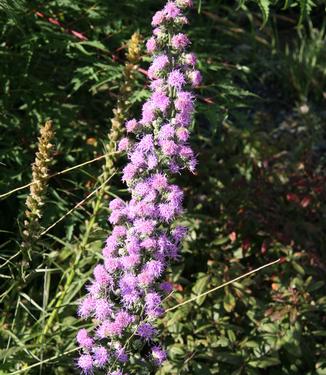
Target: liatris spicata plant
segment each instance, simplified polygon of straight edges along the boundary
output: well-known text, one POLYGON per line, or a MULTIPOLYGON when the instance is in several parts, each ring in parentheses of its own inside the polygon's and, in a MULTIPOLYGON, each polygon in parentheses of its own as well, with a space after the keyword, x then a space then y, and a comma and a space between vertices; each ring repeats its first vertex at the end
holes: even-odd
POLYGON ((52 159, 52 150, 53 146, 51 143, 53 139, 54 135, 53 129, 51 121, 47 121, 44 126, 41 127, 40 132, 40 136, 38 139, 38 149, 34 163, 32 166, 32 183, 30 187, 30 193, 26 200, 26 209, 25 213, 26 217, 24 223, 22 247, 23 257, 24 255, 24 261, 28 263, 31 259, 30 250, 40 233, 41 228, 40 221, 42 214, 42 209, 46 192, 49 175, 48 172, 48 166, 52 159))
POLYGON ((190 125, 194 108, 194 96, 190 89, 200 84, 201 74, 195 69, 196 59, 195 55, 186 51, 190 41, 180 30, 188 21, 183 12, 192 5, 190 0, 167 1, 163 9, 154 15, 152 22, 154 28, 153 35, 147 42, 147 50, 153 57, 153 62, 148 71, 150 81, 151 96, 143 106, 141 120, 132 119, 126 122, 126 130, 130 137, 121 139, 117 149, 127 152, 129 161, 123 170, 122 180, 127 184, 131 197, 129 203, 117 198, 111 201, 109 222, 113 225, 112 233, 107 239, 103 252, 103 263, 97 265, 93 272, 93 278, 87 288, 89 292, 79 305, 78 314, 83 319, 92 318, 95 326, 91 332, 83 328, 77 333, 77 341, 82 350, 78 363, 80 370, 87 375, 97 370, 109 375, 125 375, 136 362, 149 368, 162 365, 167 356, 158 339, 158 333, 154 323, 164 312, 161 301, 172 289, 171 284, 163 280, 169 262, 179 259, 179 250, 180 244, 186 233, 186 228, 175 224, 175 219, 182 213, 183 192, 177 185, 171 183, 171 177, 185 169, 194 171, 196 163, 195 155, 188 143, 190 125))

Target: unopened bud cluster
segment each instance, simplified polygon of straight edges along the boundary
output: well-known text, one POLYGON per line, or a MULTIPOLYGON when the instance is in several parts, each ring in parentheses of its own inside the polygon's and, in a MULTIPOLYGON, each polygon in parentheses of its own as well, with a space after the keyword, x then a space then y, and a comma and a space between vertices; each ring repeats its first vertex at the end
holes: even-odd
POLYGON ((108 137, 108 141, 106 150, 109 155, 106 158, 105 172, 110 176, 113 172, 114 166, 116 159, 112 154, 116 149, 116 143, 124 132, 123 125, 126 118, 126 114, 131 104, 129 99, 134 85, 135 76, 141 56, 141 35, 136 31, 132 36, 128 43, 128 48, 126 56, 127 60, 124 66, 123 73, 123 82, 119 91, 117 105, 113 110, 114 117, 111 120, 111 128, 108 137))

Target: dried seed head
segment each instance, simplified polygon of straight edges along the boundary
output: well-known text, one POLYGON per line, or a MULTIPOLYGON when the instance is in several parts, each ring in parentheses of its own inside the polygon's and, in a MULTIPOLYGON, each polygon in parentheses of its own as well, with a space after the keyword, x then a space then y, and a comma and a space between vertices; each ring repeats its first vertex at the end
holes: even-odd
POLYGON ((130 63, 135 64, 137 64, 139 61, 141 56, 141 52, 140 45, 142 40, 141 36, 139 32, 135 32, 132 36, 128 43, 128 48, 127 59, 130 63))
POLYGON ((52 142, 54 135, 53 129, 51 121, 47 121, 44 126, 40 130, 40 136, 38 139, 38 149, 35 160, 32 166, 32 184, 30 187, 30 193, 26 200, 26 210, 25 212, 26 218, 24 222, 23 239, 22 247, 25 249, 29 249, 38 236, 40 231, 40 225, 39 221, 42 216, 42 206, 44 206, 44 201, 47 188, 47 181, 49 177, 48 170, 48 166, 52 159, 52 151, 53 147, 52 142))

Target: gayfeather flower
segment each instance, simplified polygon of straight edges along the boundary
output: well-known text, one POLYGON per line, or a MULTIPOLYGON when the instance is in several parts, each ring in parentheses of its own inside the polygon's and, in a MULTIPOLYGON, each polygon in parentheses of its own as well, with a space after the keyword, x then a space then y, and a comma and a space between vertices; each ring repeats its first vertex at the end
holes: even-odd
POLYGON ((189 75, 190 79, 192 83, 192 86, 195 87, 199 86, 201 84, 202 78, 201 73, 197 70, 190 72, 189 75))
POLYGON ((152 19, 152 25, 153 27, 161 25, 163 22, 165 17, 164 12, 165 11, 159 11, 155 13, 152 19))
POLYGON ((158 75, 162 72, 163 72, 166 67, 169 63, 169 59, 167 55, 163 54, 158 56, 153 60, 152 64, 148 70, 148 74, 151 79, 156 78, 158 78, 158 75))
POLYGON ((174 19, 181 14, 181 11, 173 1, 169 1, 165 6, 163 9, 163 12, 167 20, 168 19, 174 19))
POLYGON ((111 305, 107 300, 103 298, 100 298, 96 300, 95 305, 95 311, 94 315, 96 319, 104 321, 107 317, 109 317, 112 311, 111 309, 111 305))
POLYGON ((90 338, 86 329, 80 329, 77 334, 76 339, 79 345, 83 347, 88 349, 92 348, 94 343, 92 338, 90 338))
POLYGON ((127 150, 129 145, 129 141, 128 138, 122 138, 119 142, 118 147, 118 151, 123 151, 127 150))
POLYGON ((92 281, 87 286, 88 293, 80 303, 78 313, 81 319, 93 319, 93 328, 90 332, 82 328, 77 335, 77 341, 82 351, 77 364, 83 374, 100 373, 111 375, 133 375, 132 364, 146 357, 150 368, 161 365, 167 359, 167 354, 159 342, 159 331, 155 321, 164 313, 162 301, 173 289, 173 285, 164 280, 168 265, 178 259, 181 243, 187 232, 186 228, 175 224, 182 211, 183 191, 171 182, 173 175, 187 169, 193 172, 196 165, 196 158, 189 144, 189 126, 192 122, 195 100, 191 88, 200 85, 202 75, 195 69, 196 59, 195 54, 187 52, 187 48, 190 44, 188 37, 181 31, 182 25, 189 23, 183 12, 193 4, 191 0, 169 0, 161 11, 157 12, 152 19, 153 35, 147 42, 147 50, 154 58, 148 71, 150 95, 147 101, 143 104, 141 118, 128 120, 125 125, 129 137, 121 139, 118 146, 120 151, 125 151, 128 158, 128 164, 123 168, 122 179, 127 185, 130 196, 128 203, 116 197, 109 204, 110 214, 108 220, 113 225, 112 232, 108 237, 102 250, 103 262, 94 268, 92 281))
POLYGON ((170 100, 168 96, 164 93, 159 91, 156 91, 152 94, 151 99, 151 100, 155 108, 159 109, 163 112, 165 112, 168 107, 170 103, 170 100))
POLYGON ((168 79, 167 81, 170 86, 179 90, 185 85, 186 81, 184 74, 182 73, 180 69, 175 69, 169 73, 168 79))
POLYGON ((158 346, 154 346, 152 349, 152 355, 156 364, 159 365, 160 365, 166 360, 167 356, 166 352, 162 348, 158 346))
POLYGON ((132 120, 127 121, 125 125, 126 127, 126 129, 128 133, 133 132, 137 129, 138 124, 136 119, 132 119, 132 120))
POLYGON ((152 53, 156 50, 157 46, 155 39, 153 37, 151 38, 147 41, 146 46, 147 52, 151 54, 152 53))
POLYGON ((172 39, 172 44, 173 48, 177 49, 181 49, 181 50, 186 48, 190 43, 189 39, 188 38, 185 34, 181 33, 178 34, 173 36, 172 39))
POLYGON ((151 324, 147 323, 144 323, 140 325, 137 330, 137 334, 142 338, 146 340, 148 340, 152 338, 156 332, 156 331, 151 324))
POLYGON ((101 347, 95 347, 93 351, 93 357, 94 363, 96 367, 103 368, 106 364, 109 358, 108 353, 106 348, 99 346, 101 347))
POLYGON ((190 54, 186 54, 184 58, 185 63, 192 66, 195 66, 197 61, 196 55, 193 53, 188 53, 190 54))
POLYGON ((95 300, 90 294, 83 299, 79 305, 78 311, 78 315, 82 318, 87 318, 91 316, 95 308, 96 301, 95 300))
POLYGON ((78 362, 78 366, 81 370, 82 373, 87 375, 93 373, 93 365, 94 365, 92 356, 89 354, 83 354, 79 357, 78 362))

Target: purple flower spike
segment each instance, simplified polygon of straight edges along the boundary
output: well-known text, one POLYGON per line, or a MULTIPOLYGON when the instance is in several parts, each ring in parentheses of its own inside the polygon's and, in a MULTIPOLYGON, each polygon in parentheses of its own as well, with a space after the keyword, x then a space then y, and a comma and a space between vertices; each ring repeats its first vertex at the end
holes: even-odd
POLYGON ((120 140, 117 150, 126 152, 128 160, 122 171, 122 180, 126 183, 130 197, 128 202, 116 197, 109 204, 110 214, 108 220, 112 226, 112 231, 105 242, 102 252, 103 262, 94 267, 92 279, 87 285, 88 295, 79 303, 78 314, 82 319, 92 319, 93 325, 91 332, 85 329, 79 330, 76 338, 82 352, 78 361, 78 366, 82 374, 102 373, 106 375, 125 375, 133 373, 133 364, 144 358, 149 362, 149 368, 160 366, 167 359, 167 354, 160 344, 160 336, 156 321, 164 312, 162 301, 173 289, 173 285, 165 280, 169 264, 179 259, 180 248, 187 231, 185 227, 175 224, 182 212, 183 191, 176 185, 172 184, 173 175, 187 170, 193 173, 196 165, 196 158, 189 144, 190 131, 189 126, 192 122, 195 103, 195 97, 191 90, 201 84, 201 74, 196 68, 196 56, 187 50, 191 42, 182 31, 182 27, 188 23, 183 11, 192 6, 192 0, 169 0, 162 10, 155 13, 152 20, 153 34, 146 44, 148 53, 153 56, 148 72, 150 94, 148 100, 143 104, 140 120, 132 119, 125 123, 127 137, 120 140))

